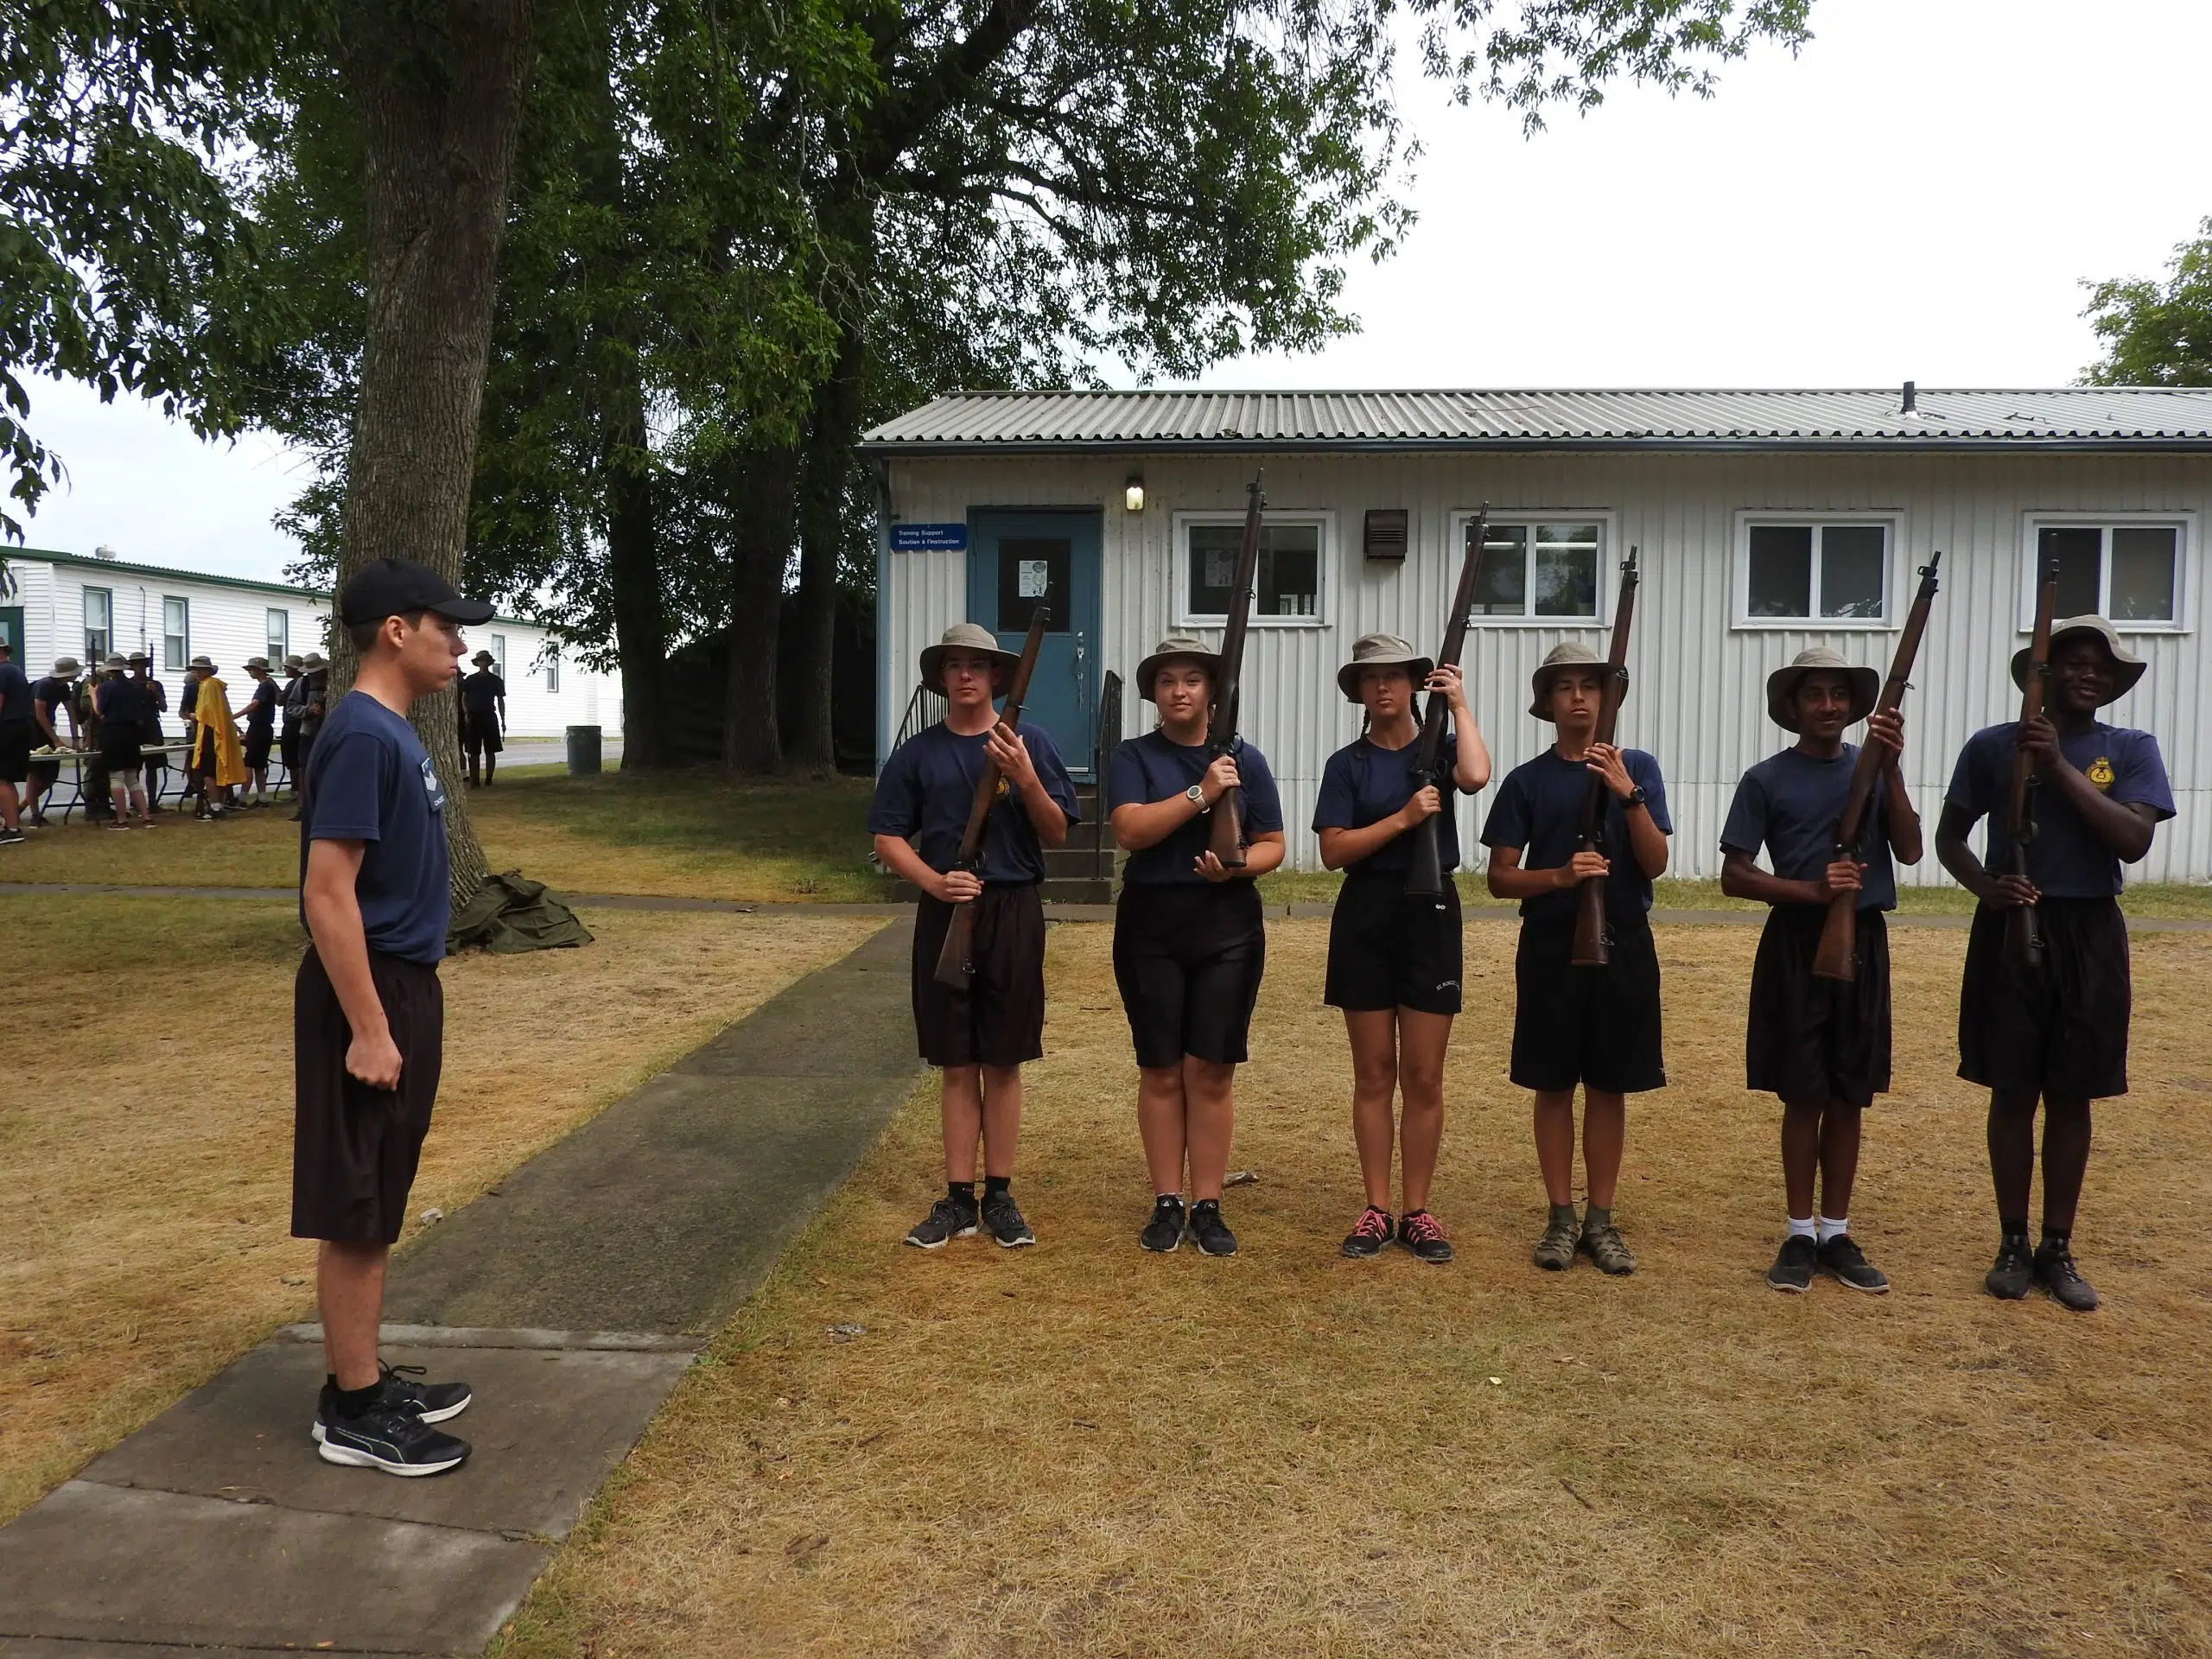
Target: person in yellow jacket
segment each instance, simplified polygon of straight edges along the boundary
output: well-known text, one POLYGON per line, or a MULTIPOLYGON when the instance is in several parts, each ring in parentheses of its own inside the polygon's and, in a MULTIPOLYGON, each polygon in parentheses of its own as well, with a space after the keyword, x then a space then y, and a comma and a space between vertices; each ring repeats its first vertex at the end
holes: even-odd
POLYGON ((192 734, 188 770, 201 783, 200 804, 195 817, 200 819, 217 819, 227 813, 228 791, 248 781, 239 734, 229 705, 226 687, 216 675, 216 665, 205 655, 194 657, 190 664, 199 677, 191 708, 192 734))

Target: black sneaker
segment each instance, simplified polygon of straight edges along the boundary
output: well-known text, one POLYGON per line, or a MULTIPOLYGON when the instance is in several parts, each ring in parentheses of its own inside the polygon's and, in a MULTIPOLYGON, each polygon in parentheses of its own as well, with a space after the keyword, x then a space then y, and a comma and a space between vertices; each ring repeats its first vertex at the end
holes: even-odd
POLYGON ((20 830, 0 828, 0 845, 10 845, 22 843, 27 839, 20 830))
POLYGON ((1342 1242, 1342 1255, 1353 1259, 1370 1259, 1378 1256, 1382 1249, 1395 1237, 1394 1219, 1387 1211, 1370 1205, 1363 1212, 1352 1230, 1342 1242))
POLYGON ((1835 1235, 1816 1247, 1820 1266, 1840 1283, 1869 1294, 1884 1294, 1891 1288, 1885 1275, 1873 1267, 1847 1233, 1835 1235))
POLYGON ((1429 1213, 1426 1210, 1409 1212, 1402 1219, 1400 1240, 1408 1250, 1422 1262, 1439 1265, 1449 1263, 1453 1260, 1453 1249, 1442 1227, 1429 1213))
POLYGON ((1159 1253, 1172 1252, 1178 1249, 1186 1231, 1186 1215, 1184 1202, 1179 1195, 1156 1196, 1154 1209, 1149 1220, 1140 1234, 1140 1243, 1146 1250, 1159 1253))
POLYGON ((427 1424, 441 1423, 461 1414, 473 1402, 473 1392, 466 1382, 429 1383, 414 1381, 426 1374, 423 1366, 391 1366, 379 1362, 385 1401, 413 1413, 427 1424))
POLYGON ((2032 1277, 2053 1299, 2069 1309, 2078 1312, 2095 1311, 2101 1303, 2098 1294, 2078 1272, 2068 1245, 2046 1239, 2037 1249, 2032 1261, 2032 1277))
POLYGON ((988 1194, 982 1204, 981 1219, 998 1244, 1009 1249, 1034 1244, 1037 1239, 1008 1192, 1001 1191, 988 1194))
POLYGON ((1788 1236, 1765 1276, 1769 1287, 1789 1294, 1802 1294, 1808 1290, 1818 1259, 1817 1247, 1813 1237, 1794 1234, 1788 1236))
POLYGON ((1188 1228, 1200 1253, 1211 1256, 1230 1256, 1237 1251, 1236 1239, 1222 1217, 1219 1200, 1200 1200, 1192 1206, 1188 1228))
POLYGON ((972 1197, 963 1201, 949 1195, 938 1198, 928 1215, 908 1233, 904 1243, 922 1249, 941 1249, 950 1239, 973 1236, 978 1230, 980 1218, 979 1209, 972 1197))
POLYGON ((320 1457, 334 1465, 374 1468, 404 1478, 441 1474, 459 1466, 471 1454, 468 1444, 431 1426, 387 1396, 355 1418, 346 1418, 328 1404, 319 1414, 315 1430, 320 1457))
POLYGON ((2033 1280, 2033 1259, 2025 1234, 2003 1236, 1995 1262, 1985 1279, 1985 1288, 1992 1295, 2003 1300, 2024 1300, 2033 1280))

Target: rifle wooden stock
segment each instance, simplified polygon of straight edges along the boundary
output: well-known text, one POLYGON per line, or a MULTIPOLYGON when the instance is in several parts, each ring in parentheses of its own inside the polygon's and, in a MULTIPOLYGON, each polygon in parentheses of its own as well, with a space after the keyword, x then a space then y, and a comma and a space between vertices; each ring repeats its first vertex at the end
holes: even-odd
MULTIPOLYGON (((1612 745, 1627 682, 1625 661, 1639 580, 1637 548, 1633 547, 1621 568, 1621 581, 1598 721, 1592 738, 1593 744, 1612 745)), ((1610 962, 1610 944, 1606 914, 1607 876, 1591 876, 1579 882, 1570 961, 1574 967, 1604 967, 1610 962)), ((1578 842, 1578 851, 1600 851, 1610 785, 1593 770, 1586 781, 1578 842)), ((1632 856, 1631 849, 1617 849, 1612 856, 1632 856)))
MULTIPOLYGON (((1471 610, 1478 589, 1487 530, 1487 505, 1485 501, 1469 534, 1461 569, 1442 640, 1435 658, 1437 666, 1458 665, 1462 658, 1471 610)), ((1420 822, 1412 833, 1415 836, 1404 892, 1410 896, 1442 899, 1446 888, 1440 863, 1440 812, 1420 822)), ((1441 760, 1449 704, 1441 692, 1430 694, 1417 746, 1412 780, 1415 790, 1432 785, 1443 788, 1446 782, 1441 760)))
MULTIPOLYGON (((1213 689, 1214 702, 1209 735, 1210 758, 1232 753, 1236 745, 1242 664, 1256 579, 1265 499, 1261 473, 1248 487, 1248 506, 1220 653, 1220 671, 1213 689)), ((1241 789, 1226 790, 1211 809, 1209 848, 1225 869, 1242 869, 1246 863, 1241 816, 1241 789)))
MULTIPOLYGON (((2055 561, 2044 566, 2019 719, 2022 725, 2043 714, 2049 673, 2050 643, 2056 599, 2057 569, 2055 561)), ((2011 852, 2009 874, 2028 880, 2030 847, 2036 836, 2036 801, 2038 782, 2031 758, 2017 745, 2017 734, 2010 798, 2011 852)), ((2044 953, 2039 913, 2035 905, 2010 906, 2005 910, 2004 946, 2005 956, 2021 969, 2040 969, 2044 953)))
MULTIPOLYGON (((1873 713, 1894 711, 1900 706, 1923 638, 1937 587, 1937 571, 1942 554, 1936 550, 1921 573, 1921 582, 1873 713)), ((1845 892, 1831 898, 1814 963, 1815 976, 1847 982, 1856 979, 1856 892, 1845 892)), ((1836 857, 1856 856, 1864 842, 1872 795, 1884 762, 1878 747, 1871 741, 1862 746, 1856 760, 1843 813, 1839 821, 1834 846, 1836 857)))
MULTIPOLYGON (((969 900, 955 906, 935 971, 935 979, 954 989, 965 990, 972 979, 976 900, 969 900)), ((995 804, 1001 777, 998 766, 985 759, 953 868, 978 872, 988 817, 995 804)), ((1036 606, 1000 720, 1010 733, 1016 731, 1048 620, 1048 608, 1041 603, 1036 606)))

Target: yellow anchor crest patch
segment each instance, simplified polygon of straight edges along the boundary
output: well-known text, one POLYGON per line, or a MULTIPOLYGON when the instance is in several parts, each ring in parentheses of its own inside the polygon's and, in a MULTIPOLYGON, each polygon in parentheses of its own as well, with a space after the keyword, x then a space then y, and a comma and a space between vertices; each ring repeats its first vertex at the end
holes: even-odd
POLYGON ((2086 777, 2101 791, 2108 791, 2114 780, 2115 775, 2112 763, 2108 757, 2100 755, 2086 770, 2086 777))

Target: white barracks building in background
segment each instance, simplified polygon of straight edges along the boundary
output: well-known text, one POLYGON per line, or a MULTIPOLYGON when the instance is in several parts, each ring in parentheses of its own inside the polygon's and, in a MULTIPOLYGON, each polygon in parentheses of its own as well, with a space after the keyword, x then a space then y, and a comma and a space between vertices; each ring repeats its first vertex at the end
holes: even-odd
MULTIPOLYGON (((148 652, 176 709, 185 667, 194 655, 207 654, 216 663, 235 712, 243 711, 249 680, 243 665, 251 656, 266 656, 280 679, 283 657, 329 649, 325 630, 333 611, 329 592, 187 571, 110 556, 10 548, 0 550, 0 635, 15 647, 16 661, 35 682, 59 657, 73 657, 90 667, 106 653, 148 652)), ((508 733, 513 737, 559 738, 569 725, 601 725, 609 738, 620 734, 620 678, 565 659, 544 627, 516 619, 499 618, 466 632, 471 657, 480 648, 492 652, 507 689, 508 733)))

